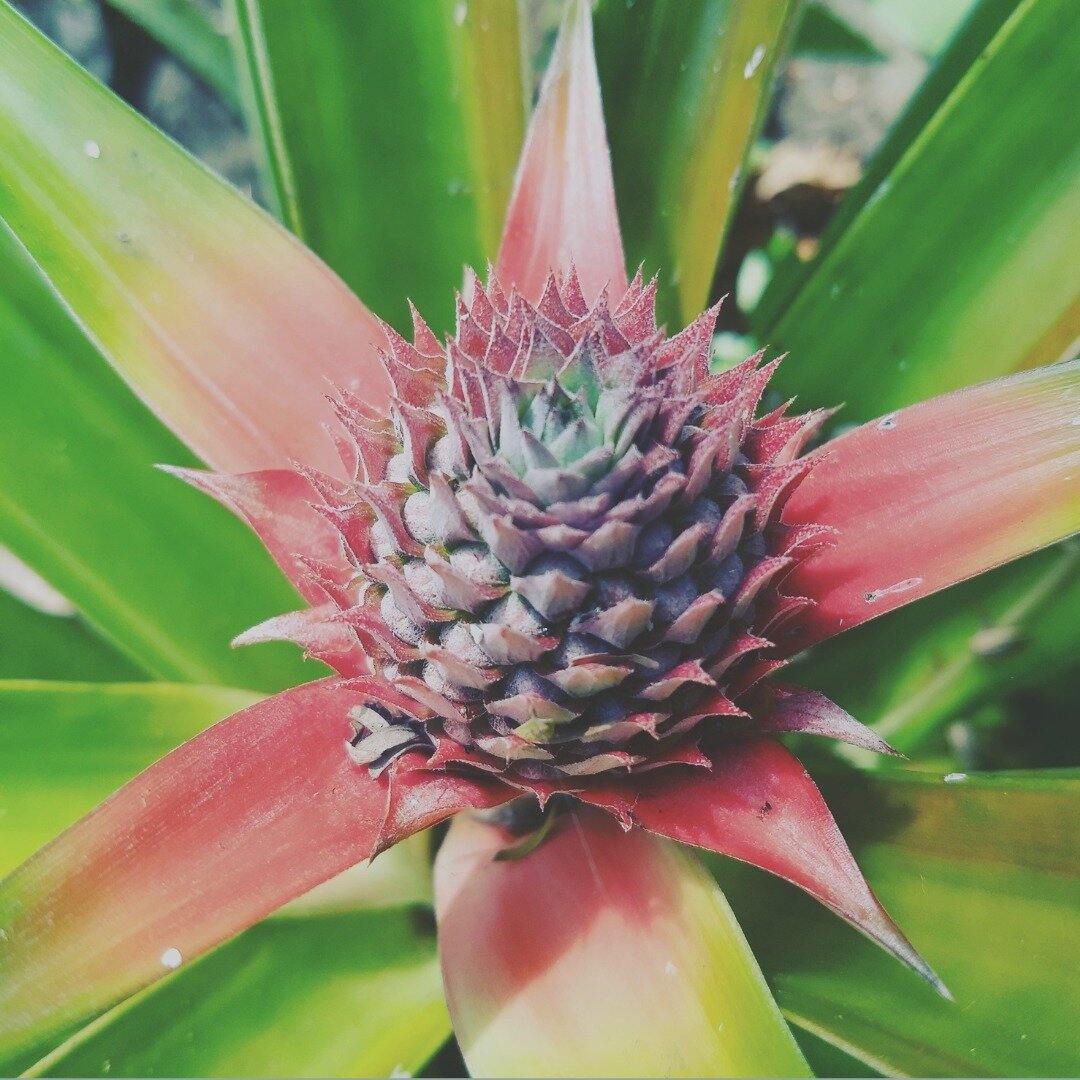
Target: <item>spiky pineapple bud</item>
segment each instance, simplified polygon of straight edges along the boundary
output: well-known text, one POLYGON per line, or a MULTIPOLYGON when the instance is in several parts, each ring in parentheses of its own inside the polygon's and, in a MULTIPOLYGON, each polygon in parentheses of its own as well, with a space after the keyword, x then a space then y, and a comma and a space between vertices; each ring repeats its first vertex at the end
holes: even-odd
POLYGON ((819 530, 788 530, 777 521, 783 501, 807 470, 796 457, 823 417, 753 416, 774 365, 760 366, 761 354, 717 377, 707 371, 715 310, 670 339, 655 326, 655 287, 636 280, 613 311, 604 295, 590 308, 572 272, 561 282, 552 277, 538 306, 473 279, 458 307, 456 335, 443 348, 417 315, 412 345, 390 329, 385 363, 395 390, 389 419, 342 393, 336 411, 355 448, 355 484, 343 492, 319 476, 313 478, 356 566, 356 581, 338 593, 343 618, 355 629, 376 670, 365 684, 372 705, 356 715, 351 755, 377 772, 409 747, 428 747, 439 762, 459 761, 535 782, 694 760, 704 725, 743 730, 754 721, 746 694, 775 663, 768 658, 770 625, 805 601, 782 597, 775 582, 819 537, 819 530))

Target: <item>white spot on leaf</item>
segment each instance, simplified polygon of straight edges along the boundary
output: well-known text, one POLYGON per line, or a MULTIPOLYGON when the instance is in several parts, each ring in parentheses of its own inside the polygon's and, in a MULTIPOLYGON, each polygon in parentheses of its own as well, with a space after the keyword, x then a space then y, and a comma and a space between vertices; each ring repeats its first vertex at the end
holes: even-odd
POLYGON ((83 152, 89 157, 96 160, 100 158, 101 154, 101 150, 99 144, 93 140, 87 140, 83 145, 83 152))
POLYGON ((179 968, 183 961, 182 953, 175 947, 170 947, 163 952, 160 958, 161 965, 166 968, 172 970, 179 968))
POLYGON ((896 583, 890 586, 877 590, 872 590, 866 593, 864 598, 866 603, 873 604, 883 597, 906 592, 921 585, 924 580, 920 577, 913 577, 896 583))
POLYGON ((764 44, 758 44, 744 67, 744 78, 748 79, 752 78, 760 66, 766 54, 766 48, 764 44))
POLYGON ((964 782, 968 778, 966 773, 958 772, 953 772, 943 777, 945 783, 952 784, 964 782))

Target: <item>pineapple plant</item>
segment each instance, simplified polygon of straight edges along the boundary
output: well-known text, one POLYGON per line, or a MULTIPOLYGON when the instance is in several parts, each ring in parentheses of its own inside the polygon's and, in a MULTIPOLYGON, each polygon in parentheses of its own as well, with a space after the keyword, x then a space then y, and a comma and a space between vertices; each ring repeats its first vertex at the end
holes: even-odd
MULTIPOLYGON (((1077 531, 1076 360, 1037 368, 906 406, 815 447, 833 410, 761 405, 778 365, 762 351, 719 373, 710 369, 716 306, 671 333, 655 316, 663 278, 627 277, 587 4, 569 5, 527 133, 492 269, 464 274, 452 333, 441 341, 414 307, 410 340, 359 304, 319 262, 251 210, 228 214, 230 233, 192 222, 183 243, 171 241, 167 194, 231 208, 230 197, 205 173, 168 173, 173 147, 148 162, 139 123, 98 97, 80 115, 110 120, 112 141, 49 144, 24 160, 60 162, 53 185, 108 173, 120 194, 71 250, 52 244, 52 197, 29 164, 13 166, 0 214, 117 368, 214 471, 168 467, 245 519, 307 605, 243 631, 236 644, 290 640, 335 673, 246 705, 154 763, 0 884, 2 1047, 13 1067, 59 1068, 122 1022, 125 1008, 88 1021, 171 973, 323 882, 382 852, 371 872, 422 831, 454 817, 435 861, 435 900, 446 1001, 465 1060, 475 1074, 809 1074, 723 894, 695 856, 670 841, 746 861, 796 885, 922 974, 949 1009, 950 992, 872 893, 814 781, 777 735, 824 735, 864 750, 894 754, 882 737, 823 695, 775 677, 808 647, 1077 531), (238 256, 246 228, 267 239, 264 263, 238 256), (104 260, 101 295, 86 292, 83 278, 104 260), (71 1050, 44 1051, 80 1028, 71 1050), (214 266, 211 277, 191 277, 189 264, 214 266), (651 1006, 658 985, 670 995, 664 1010, 651 1006)), ((12 58, 3 99, 8 132, 29 145, 35 86, 80 79, 10 12, 0 13, 12 58)))

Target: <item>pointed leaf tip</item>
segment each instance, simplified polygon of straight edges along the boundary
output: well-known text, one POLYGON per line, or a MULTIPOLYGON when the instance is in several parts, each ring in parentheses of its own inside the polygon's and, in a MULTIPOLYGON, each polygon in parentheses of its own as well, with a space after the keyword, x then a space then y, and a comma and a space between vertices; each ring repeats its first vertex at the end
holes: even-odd
POLYGON ((497 264, 497 274, 504 287, 515 286, 530 302, 538 303, 550 272, 566 274, 574 264, 586 299, 592 303, 606 286, 616 303, 628 286, 593 45, 590 6, 582 0, 570 0, 525 142, 506 219, 497 264))
POLYGON ((290 469, 274 469, 234 475, 159 464, 160 470, 183 481, 219 502, 247 524, 257 535, 288 579, 303 597, 313 603, 320 603, 326 598, 301 557, 314 559, 338 572, 345 581, 352 575, 343 551, 341 535, 328 520, 314 511, 311 504, 319 502, 317 494, 306 477, 290 469))
POLYGON ((793 755, 772 738, 725 742, 707 750, 713 768, 678 774, 657 772, 643 778, 631 815, 635 823, 657 834, 748 862, 797 885, 903 961, 946 997, 945 987, 888 915, 867 884, 816 785, 793 755))
POLYGON ((769 682, 761 691, 760 714, 757 707, 752 711, 755 717, 754 730, 764 733, 795 733, 819 735, 878 753, 898 757, 904 757, 876 733, 823 695, 815 691, 769 682))

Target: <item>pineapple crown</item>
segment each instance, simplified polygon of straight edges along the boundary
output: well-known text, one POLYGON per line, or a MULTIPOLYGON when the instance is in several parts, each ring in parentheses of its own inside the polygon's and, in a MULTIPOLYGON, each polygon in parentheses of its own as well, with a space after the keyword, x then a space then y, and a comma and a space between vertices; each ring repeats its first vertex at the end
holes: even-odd
POLYGON ((456 333, 442 346, 415 310, 412 344, 386 326, 389 347, 382 358, 394 388, 389 417, 340 390, 334 408, 346 435, 337 442, 354 482, 345 486, 305 469, 322 502, 317 508, 339 529, 355 573, 351 581, 322 581, 371 661, 373 672, 354 680, 369 702, 354 713, 350 755, 377 774, 407 749, 428 752, 430 768, 469 765, 527 785, 680 764, 708 763, 697 744, 705 733, 753 731, 761 678, 783 662, 770 654, 770 631, 811 601, 783 595, 777 584, 794 562, 828 539, 825 528, 785 526, 779 519, 785 500, 810 467, 799 455, 828 413, 787 416, 787 406, 755 419, 760 398, 778 361, 762 365, 762 353, 717 376, 708 372, 715 307, 670 339, 655 323, 655 285, 637 277, 614 308, 605 292, 590 306, 572 268, 563 279, 552 274, 537 306, 471 274, 457 304, 456 333))

